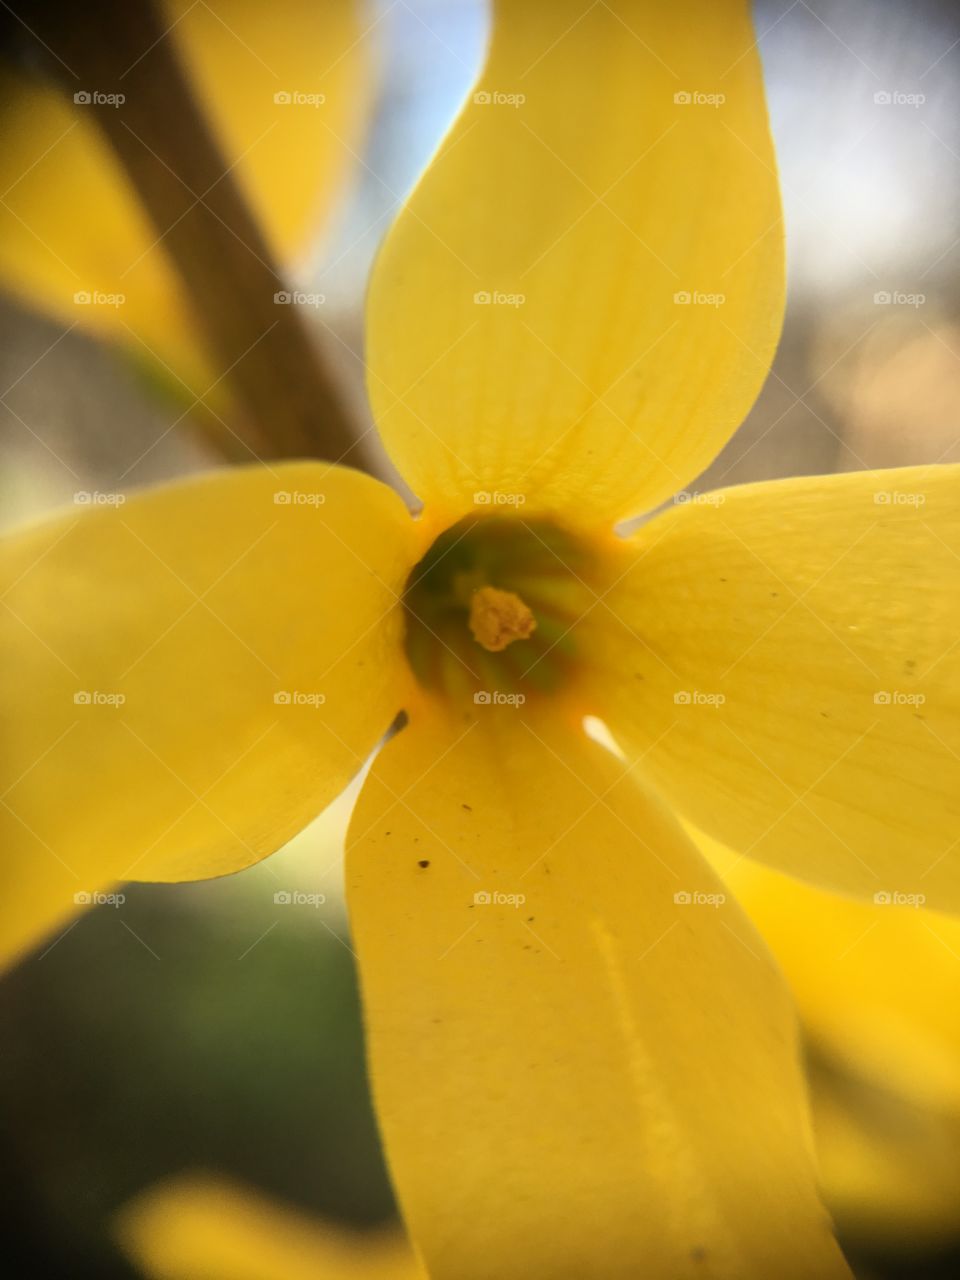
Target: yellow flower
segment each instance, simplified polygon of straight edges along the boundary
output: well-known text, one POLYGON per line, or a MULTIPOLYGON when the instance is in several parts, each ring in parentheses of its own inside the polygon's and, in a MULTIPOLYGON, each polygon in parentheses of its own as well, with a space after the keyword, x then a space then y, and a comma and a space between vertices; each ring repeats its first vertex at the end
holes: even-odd
MULTIPOLYGON (((151 223, 95 121, 96 111, 124 110, 90 100, 99 87, 78 82, 73 104, 58 86, 9 66, 3 70, 6 136, 0 159, 0 281, 30 305, 40 306, 66 325, 78 324, 125 345, 136 360, 151 365, 165 378, 164 365, 198 394, 213 380, 175 270, 167 258, 164 238, 151 223)), ((230 5, 164 0, 163 25, 184 61, 229 168, 257 216, 271 250, 285 263, 302 250, 342 184, 367 103, 360 73, 366 51, 356 0, 285 0, 267 5, 257 0, 236 0, 230 5), (293 94, 323 94, 322 109, 291 100, 293 94)))
POLYGON ((958 803, 956 609, 960 537, 956 467, 785 481, 690 498, 622 540, 613 526, 690 484, 746 414, 768 369, 780 327, 783 286, 779 202, 754 35, 745 3, 525 0, 499 7, 488 62, 475 92, 388 236, 368 301, 369 387, 382 438, 425 507, 417 520, 382 483, 310 462, 213 474, 29 530, 4 548, 2 700, 9 717, 3 817, 9 948, 24 945, 82 894, 124 877, 171 879, 231 872, 274 851, 323 807, 372 753, 401 708, 408 722, 373 758, 348 839, 348 900, 362 980, 374 1093, 389 1160, 410 1234, 434 1280, 498 1277, 822 1277, 847 1274, 817 1196, 791 1002, 762 942, 670 810, 751 856, 862 894, 888 881, 907 891, 926 868, 929 904, 957 906, 956 859, 948 857, 958 803), (585 715, 601 717, 626 753, 623 761, 583 733, 585 715))
POLYGON ((158 1280, 423 1280, 424 1276, 401 1233, 394 1228, 360 1232, 313 1220, 289 1207, 277 1205, 258 1193, 211 1176, 195 1174, 180 1177, 150 1188, 125 1207, 116 1223, 117 1240, 145 1274, 158 1280))
POLYGON ((793 880, 708 843, 711 859, 759 928, 783 968, 797 1003, 813 1063, 812 1088, 816 1144, 826 1200, 847 1240, 904 1251, 954 1239, 960 1224, 960 920, 924 910, 893 888, 877 891, 875 902, 857 902, 793 880))

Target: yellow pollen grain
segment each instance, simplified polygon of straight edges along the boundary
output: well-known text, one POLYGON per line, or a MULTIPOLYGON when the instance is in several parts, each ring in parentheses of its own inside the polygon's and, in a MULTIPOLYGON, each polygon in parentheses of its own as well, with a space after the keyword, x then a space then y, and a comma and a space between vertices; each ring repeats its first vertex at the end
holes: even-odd
POLYGON ((528 638, 536 628, 536 621, 532 612, 522 599, 515 593, 484 585, 472 594, 470 607, 469 626, 474 638, 482 647, 491 652, 499 652, 515 641, 528 638))

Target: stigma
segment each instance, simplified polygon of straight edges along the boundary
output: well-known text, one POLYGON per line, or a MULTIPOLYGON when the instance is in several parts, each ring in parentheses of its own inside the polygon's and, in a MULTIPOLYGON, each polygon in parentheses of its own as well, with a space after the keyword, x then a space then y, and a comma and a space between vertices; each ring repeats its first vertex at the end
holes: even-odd
POLYGON ((533 613, 520 596, 515 593, 490 586, 481 586, 471 594, 468 624, 476 642, 489 652, 501 652, 515 641, 529 638, 536 628, 537 623, 533 613))

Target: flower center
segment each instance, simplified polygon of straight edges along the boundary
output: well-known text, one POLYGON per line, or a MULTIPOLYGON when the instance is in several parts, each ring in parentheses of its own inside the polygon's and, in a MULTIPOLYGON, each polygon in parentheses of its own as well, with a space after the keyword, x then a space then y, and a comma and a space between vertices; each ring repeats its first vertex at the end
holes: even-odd
POLYGON ((478 644, 490 652, 499 652, 515 641, 530 638, 537 625, 535 616, 517 593, 485 585, 473 592, 470 603, 469 628, 478 644))
POLYGON ((593 555, 571 532, 549 522, 505 516, 467 517, 438 537, 409 577, 404 596, 407 656, 421 685, 454 698, 495 701, 498 694, 551 692, 567 681, 576 667, 575 624, 595 598, 590 586, 593 555))

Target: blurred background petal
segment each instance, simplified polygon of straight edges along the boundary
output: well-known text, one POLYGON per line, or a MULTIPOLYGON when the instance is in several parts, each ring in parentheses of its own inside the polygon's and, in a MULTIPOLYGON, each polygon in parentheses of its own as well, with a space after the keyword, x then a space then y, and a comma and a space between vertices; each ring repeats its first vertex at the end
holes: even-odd
MULTIPOLYGON (((176 388, 178 378, 199 396, 214 379, 162 237, 151 224, 96 122, 95 86, 78 86, 72 103, 58 86, 22 64, 4 66, 0 86, 4 144, 0 152, 0 279, 24 304, 42 309, 67 327, 79 326, 123 344, 136 362, 149 367, 151 376, 176 388)), ((222 150, 223 159, 248 200, 275 255, 289 265, 306 255, 344 196, 344 184, 353 171, 371 96, 371 55, 359 0, 279 0, 275 3, 165 0, 161 14, 222 150)))
POLYGON ((314 1220, 244 1188, 199 1174, 153 1187, 121 1211, 115 1230, 124 1248, 154 1280, 417 1280, 425 1277, 399 1227, 363 1233, 314 1220))

